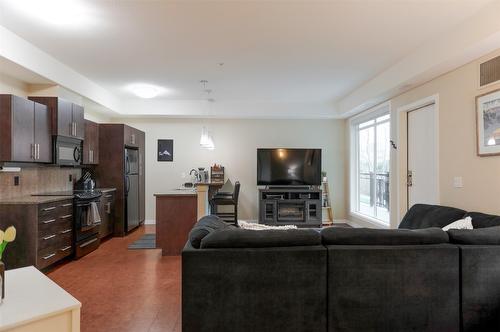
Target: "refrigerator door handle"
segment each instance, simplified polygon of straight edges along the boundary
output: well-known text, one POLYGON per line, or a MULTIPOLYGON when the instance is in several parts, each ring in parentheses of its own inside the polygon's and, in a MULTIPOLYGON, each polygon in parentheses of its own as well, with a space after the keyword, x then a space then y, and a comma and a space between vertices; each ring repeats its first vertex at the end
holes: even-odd
POLYGON ((127 175, 126 177, 125 190, 126 195, 127 193, 128 195, 130 188, 130 179, 127 175))
POLYGON ((130 172, 130 163, 128 153, 126 154, 125 165, 126 166, 125 169, 126 174, 129 174, 130 172))

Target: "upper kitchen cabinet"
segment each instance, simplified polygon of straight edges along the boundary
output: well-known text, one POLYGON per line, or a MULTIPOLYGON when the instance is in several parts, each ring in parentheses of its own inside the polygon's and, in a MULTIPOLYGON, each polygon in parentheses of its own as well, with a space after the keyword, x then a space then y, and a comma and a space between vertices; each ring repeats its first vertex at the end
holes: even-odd
POLYGON ((84 139, 85 128, 84 115, 84 108, 81 106, 57 97, 39 97, 31 96, 29 99, 47 106, 51 114, 52 126, 52 135, 68 137, 80 139, 84 139))
POLYGON ((99 162, 99 125, 96 123, 85 119, 85 123, 84 130, 85 130, 83 146, 83 164, 88 165, 97 165, 99 162))
POLYGON ((33 162, 48 163, 52 162, 52 145, 50 127, 50 116, 47 106, 13 95, 0 95, 0 161, 7 162, 33 162))
POLYGON ((138 130, 132 127, 125 125, 124 126, 124 144, 127 146, 135 147, 139 147, 138 130))

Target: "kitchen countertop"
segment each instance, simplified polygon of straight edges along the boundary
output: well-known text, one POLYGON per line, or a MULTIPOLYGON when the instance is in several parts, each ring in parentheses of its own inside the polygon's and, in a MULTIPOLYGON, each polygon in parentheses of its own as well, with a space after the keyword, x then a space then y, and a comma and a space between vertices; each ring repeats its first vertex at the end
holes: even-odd
MULTIPOLYGON (((72 199, 72 196, 68 195, 52 196, 37 196, 28 195, 24 196, 17 197, 0 199, 0 204, 41 204, 55 202, 63 200, 72 199)), ((102 193, 106 193, 116 191, 116 188, 96 188, 96 190, 100 190, 102 193)))
POLYGON ((72 197, 68 196, 22 196, 20 197, 0 199, 0 204, 40 204, 54 202, 64 200, 72 199, 72 197))
POLYGON ((161 193, 157 193, 153 195, 157 197, 168 196, 197 196, 197 194, 196 189, 172 189, 174 190, 169 190, 161 193))
MULTIPOLYGON (((0 321, 0 331, 6 331, 17 327, 22 329, 22 325, 28 330, 26 325, 32 323, 48 319, 62 313, 75 311, 77 322, 73 322, 79 326, 81 303, 59 286, 32 266, 28 267, 11 270, 5 272, 5 289, 6 295, 3 302, 0 306, 1 310, 0 321)), ((32 330, 37 330, 33 325, 32 330)))

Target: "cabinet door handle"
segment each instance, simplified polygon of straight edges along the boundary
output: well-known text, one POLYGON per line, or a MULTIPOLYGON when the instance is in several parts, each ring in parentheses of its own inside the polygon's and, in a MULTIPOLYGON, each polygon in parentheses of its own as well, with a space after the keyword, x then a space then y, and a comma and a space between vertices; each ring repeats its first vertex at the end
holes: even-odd
POLYGON ((71 246, 66 246, 68 247, 65 247, 61 249, 59 249, 63 252, 68 250, 71 249, 71 246))
POLYGON ((36 150, 37 160, 41 159, 40 158, 40 144, 38 143, 35 145, 37 146, 36 150))
POLYGON ((47 260, 55 256, 57 254, 53 253, 49 255, 48 255, 42 258, 45 260, 47 260))
POLYGON ((105 198, 110 198, 114 195, 108 194, 110 195, 105 195, 105 198))
POLYGON ((109 202, 105 205, 107 206, 106 211, 109 215, 111 212, 111 203, 109 202))
POLYGON ((68 214, 70 215, 66 215, 59 217, 62 219, 66 219, 72 217, 72 214, 68 214))
POLYGON ((49 211, 56 209, 56 207, 51 207, 47 208, 45 208, 42 210, 46 212, 49 211))
POLYGON ((98 240, 99 239, 95 238, 80 245, 80 248, 83 248, 98 240))
POLYGON ((67 204, 62 204, 61 207, 68 207, 74 205, 71 203, 65 203, 67 204))
POLYGON ((51 235, 47 236, 42 239, 44 240, 48 240, 53 238, 57 236, 54 234, 51 235))
POLYGON ((44 221, 41 223, 45 224, 49 224, 56 221, 55 219, 51 219, 49 220, 44 221))
POLYGON ((67 229, 63 231, 61 231, 61 234, 65 234, 70 232, 73 230, 71 229, 67 229))

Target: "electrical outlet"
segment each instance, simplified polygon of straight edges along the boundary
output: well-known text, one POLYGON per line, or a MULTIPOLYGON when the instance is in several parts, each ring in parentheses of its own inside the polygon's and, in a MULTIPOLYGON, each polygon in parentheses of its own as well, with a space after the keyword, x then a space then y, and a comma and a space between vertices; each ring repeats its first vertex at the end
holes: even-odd
POLYGON ((463 178, 459 176, 455 177, 454 176, 453 183, 454 187, 457 188, 463 188, 464 184, 463 186, 463 178))
POLYGON ((20 177, 18 176, 14 176, 14 186, 19 186, 20 182, 20 177))
POLYGON ((72 182, 73 180, 73 175, 71 174, 69 174, 69 182, 72 182))

